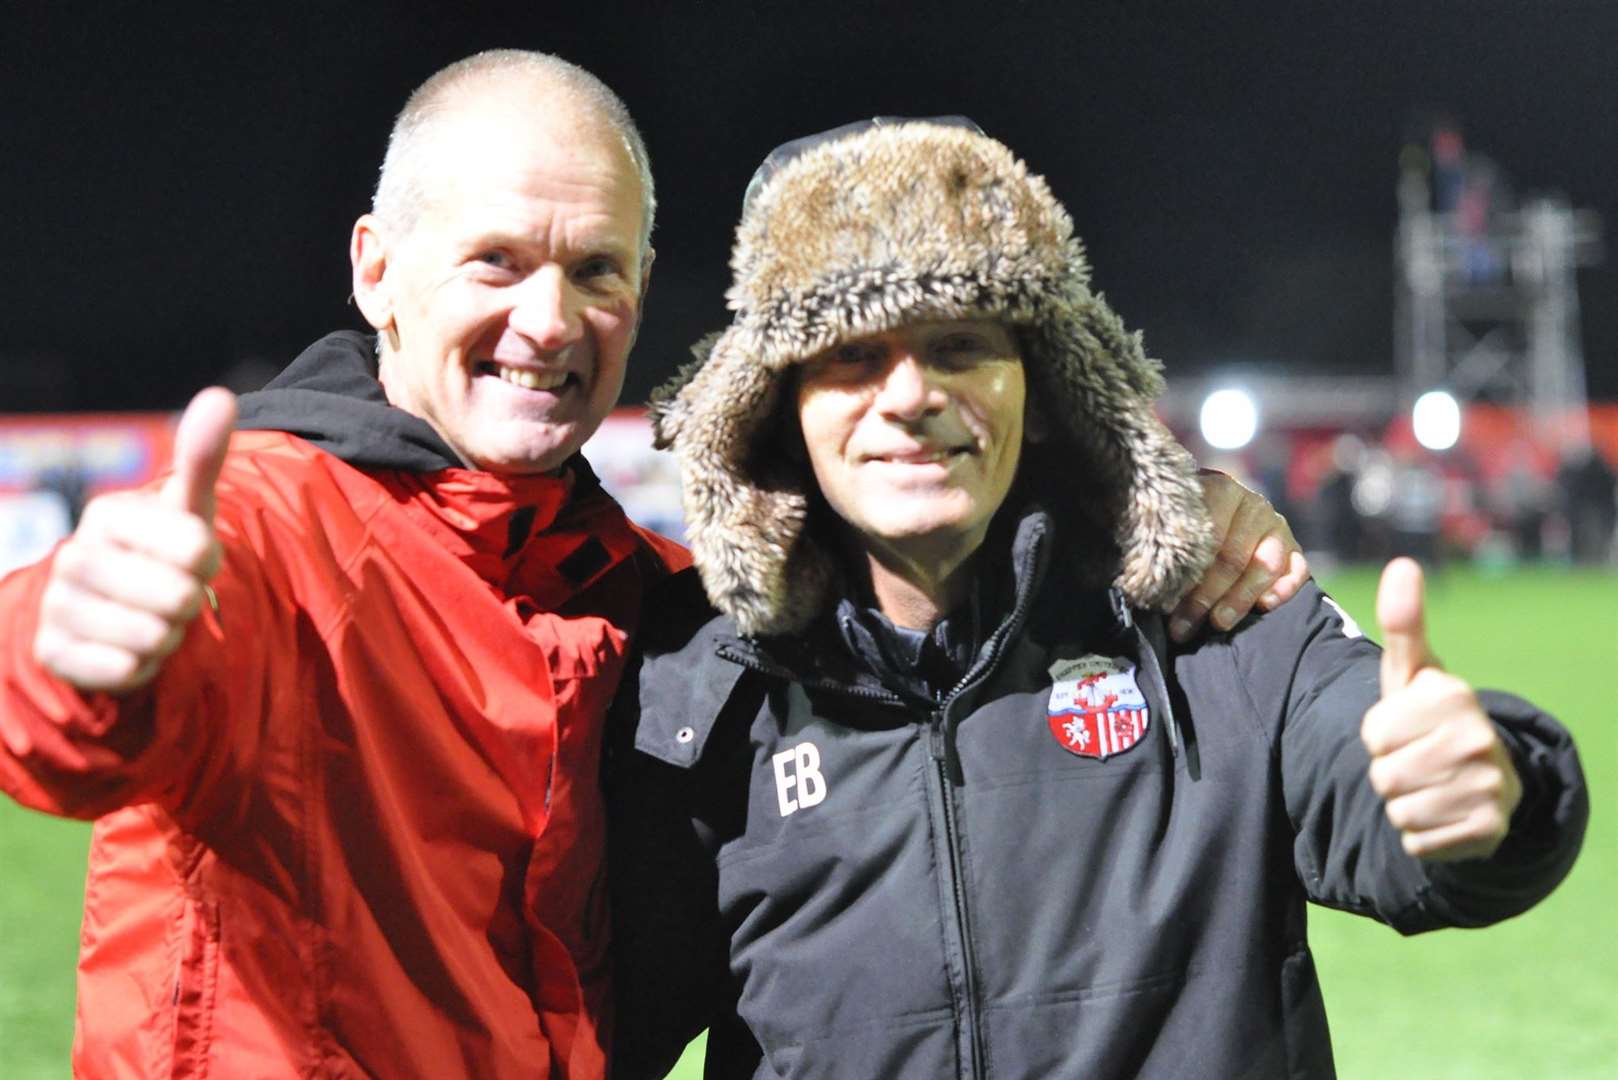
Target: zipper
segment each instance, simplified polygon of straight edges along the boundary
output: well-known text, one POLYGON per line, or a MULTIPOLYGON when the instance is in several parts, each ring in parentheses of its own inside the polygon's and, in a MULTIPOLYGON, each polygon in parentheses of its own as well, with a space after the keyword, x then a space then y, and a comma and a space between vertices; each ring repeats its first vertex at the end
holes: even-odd
MULTIPOLYGON (((997 668, 1008 642, 1018 635, 1026 622, 1032 603, 1032 584, 1022 588, 1012 611, 990 638, 979 660, 945 696, 929 725, 929 747, 933 757, 943 829, 948 856, 947 879, 954 918, 955 941, 961 956, 963 986, 961 1008, 972 1077, 985 1076, 984 1042, 976 995, 977 979, 969 914, 968 890, 965 885, 962 850, 953 790, 964 782, 955 735, 960 717, 955 705, 966 691, 985 680, 997 668)), ((1042 528, 1031 540, 1030 547, 1018 569, 1018 580, 1028 584, 1043 572, 1044 532, 1042 528)))
POLYGON ((1046 531, 1037 525, 1029 549, 1018 569, 1018 580, 1030 583, 1021 590, 1012 611, 991 636, 981 657, 944 697, 942 710, 943 722, 941 756, 935 750, 935 758, 946 763, 949 779, 956 784, 964 783, 954 735, 958 720, 950 717, 950 705, 969 689, 983 681, 997 668, 1007 643, 1020 632, 1027 620, 1032 603, 1033 579, 1043 577, 1044 536, 1046 531))
POLYGON ((936 796, 939 805, 947 854, 946 880, 953 919, 954 943, 960 955, 962 988, 959 1001, 960 1023, 965 1030, 967 1055, 971 1066, 964 1074, 976 1077, 984 1076, 983 1039, 976 1001, 977 978, 970 927, 968 894, 965 886, 959 830, 954 803, 953 790, 956 784, 951 771, 959 768, 950 739, 951 726, 948 705, 935 713, 929 726, 929 742, 935 764, 936 796))

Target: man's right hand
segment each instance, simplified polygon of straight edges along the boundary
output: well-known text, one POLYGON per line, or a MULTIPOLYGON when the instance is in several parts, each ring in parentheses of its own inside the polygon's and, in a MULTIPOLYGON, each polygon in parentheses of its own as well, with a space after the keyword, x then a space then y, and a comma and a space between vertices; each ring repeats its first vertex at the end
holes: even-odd
POLYGON ((75 532, 57 552, 43 595, 33 654, 42 667, 82 692, 130 693, 154 679, 164 659, 177 648, 204 601, 206 583, 219 569, 221 553, 213 528, 215 487, 236 416, 235 395, 218 387, 203 390, 189 403, 176 432, 172 474, 157 492, 130 492, 99 497, 89 503, 75 532))

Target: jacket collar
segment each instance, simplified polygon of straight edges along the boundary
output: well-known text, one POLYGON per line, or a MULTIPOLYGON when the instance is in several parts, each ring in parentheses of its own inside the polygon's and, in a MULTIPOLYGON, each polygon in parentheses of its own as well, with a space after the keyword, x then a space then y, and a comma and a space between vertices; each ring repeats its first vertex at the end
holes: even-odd
POLYGON ((529 539, 553 525, 568 498, 570 486, 568 477, 502 477, 491 473, 464 469, 446 469, 431 473, 391 472, 377 476, 413 521, 486 580, 504 581, 529 539))
POLYGON ((312 344, 262 390, 241 396, 238 429, 282 431, 295 435, 354 467, 372 474, 404 509, 409 517, 486 581, 505 584, 529 556, 530 541, 546 532, 559 532, 555 543, 544 545, 559 577, 555 593, 569 585, 582 587, 626 556, 636 543, 629 527, 611 528, 622 515, 595 512, 613 506, 585 459, 576 453, 555 476, 508 476, 467 468, 427 421, 389 403, 378 380, 374 336, 339 330, 312 344), (570 548, 569 529, 580 533, 570 548))
POLYGON ((278 430, 294 434, 359 469, 379 468, 426 472, 463 465, 455 453, 425 420, 388 403, 378 378, 374 336, 339 330, 316 341, 261 390, 241 396, 238 428, 244 430, 278 430))
MULTIPOLYGON (((1024 620, 1022 632, 1045 638, 1116 634, 1129 625, 1131 607, 1121 590, 1085 583, 1081 569, 1064 556, 1064 546, 1074 538, 1059 527, 1061 519, 1041 502, 1032 501, 1010 510, 989 534, 979 560, 981 578, 977 588, 983 608, 962 676, 983 660, 992 639, 1014 619, 1024 620), (999 578, 993 576, 998 568, 1007 568, 999 578)), ((838 583, 844 599, 816 620, 806 634, 751 638, 729 635, 720 639, 722 651, 802 679, 812 675, 821 681, 871 689, 878 687, 914 698, 915 688, 893 674, 891 659, 880 657, 881 645, 868 611, 848 622, 843 618, 859 606, 850 596, 845 580, 838 583)))

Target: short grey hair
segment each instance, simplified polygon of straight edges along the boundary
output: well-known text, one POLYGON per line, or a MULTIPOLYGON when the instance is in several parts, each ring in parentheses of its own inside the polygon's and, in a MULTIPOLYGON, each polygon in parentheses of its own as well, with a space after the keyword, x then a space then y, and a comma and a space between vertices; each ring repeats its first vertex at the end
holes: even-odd
POLYGON ((623 142, 637 170, 642 192, 642 247, 649 247, 656 207, 655 192, 646 145, 624 102, 594 74, 559 57, 534 51, 511 49, 492 49, 469 56, 438 71, 413 91, 393 124, 372 203, 372 212, 390 225, 407 232, 418 222, 430 199, 425 182, 435 128, 463 93, 507 76, 547 82, 603 118, 623 142))

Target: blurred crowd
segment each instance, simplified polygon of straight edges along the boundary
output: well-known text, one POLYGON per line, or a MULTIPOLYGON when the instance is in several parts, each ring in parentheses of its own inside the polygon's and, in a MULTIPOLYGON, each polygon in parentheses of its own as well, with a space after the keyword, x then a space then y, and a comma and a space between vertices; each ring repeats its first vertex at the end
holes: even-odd
MULTIPOLYGON (((1396 554, 1411 554, 1430 563, 1466 558, 1499 565, 1541 559, 1618 568, 1618 473, 1608 452, 1583 442, 1558 453, 1509 410, 1472 409, 1467 416, 1473 433, 1452 449, 1436 453, 1419 446, 1406 425, 1395 424, 1379 434, 1349 431, 1270 432, 1238 456, 1201 455, 1204 464, 1222 468, 1264 493, 1286 515, 1318 570, 1342 563, 1379 563, 1396 554)), ((92 469, 74 467, 66 441, 61 455, 37 455, 41 467, 23 476, 8 474, 5 431, 0 428, 0 573, 40 557, 70 529, 89 494, 146 480, 168 451, 157 417, 148 431, 130 430, 122 417, 121 443, 154 442, 142 451, 106 452, 116 441, 99 435, 92 469)), ((670 457, 652 450, 649 427, 638 409, 615 412, 585 450, 603 481, 637 521, 677 539, 683 536, 677 475, 670 457)))
POLYGON ((1481 454, 1463 444, 1441 453, 1427 450, 1396 430, 1379 438, 1346 431, 1324 439, 1273 440, 1242 460, 1217 462, 1265 493, 1286 515, 1317 569, 1340 563, 1374 563, 1405 553, 1431 563, 1465 558, 1495 564, 1544 559, 1584 565, 1618 567, 1618 472, 1603 453, 1587 444, 1556 454, 1523 437, 1492 444, 1481 454))

